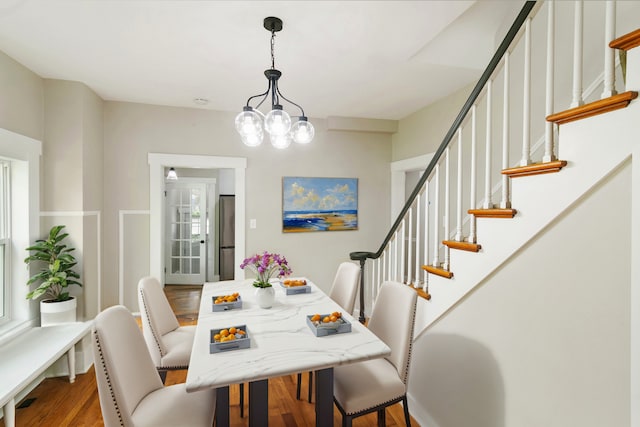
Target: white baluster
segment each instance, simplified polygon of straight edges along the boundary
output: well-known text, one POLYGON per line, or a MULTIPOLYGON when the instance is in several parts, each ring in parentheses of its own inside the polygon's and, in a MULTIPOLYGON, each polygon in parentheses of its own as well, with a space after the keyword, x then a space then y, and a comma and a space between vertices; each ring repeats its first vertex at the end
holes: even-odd
POLYGON ((492 136, 492 80, 488 79, 486 87, 487 88, 486 99, 486 106, 487 110, 486 115, 486 134, 485 138, 486 142, 485 149, 485 186, 483 208, 488 209, 492 208, 491 191, 491 176, 492 136))
POLYGON ((413 270, 412 268, 413 254, 412 248, 413 244, 413 231, 412 227, 413 221, 413 204, 408 211, 408 229, 407 236, 408 234, 407 257, 407 266, 406 270, 407 280, 406 284, 413 284, 413 276, 412 278, 413 270))
POLYGON ((458 127, 457 134, 458 149, 457 158, 457 196, 456 219, 456 230, 455 241, 463 241, 462 217, 462 213, 463 209, 462 204, 462 181, 463 177, 462 158, 462 152, 463 148, 462 143, 462 129, 458 127))
POLYGON ((399 242, 400 238, 399 234, 399 229, 393 234, 395 235, 394 240, 394 257, 393 261, 392 270, 390 271, 391 275, 391 280, 398 281, 398 267, 400 251, 399 250, 399 242))
POLYGON ((615 49, 609 47, 608 43, 615 39, 616 25, 615 21, 616 15, 616 1, 606 1, 604 47, 604 89, 601 98, 606 98, 617 94, 615 87, 615 49))
POLYGON ((573 108, 583 105, 584 103, 582 96, 582 78, 583 46, 583 2, 580 0, 575 1, 574 18, 574 45, 573 68, 573 96, 571 106, 573 108))
POLYGON ((420 234, 421 212, 421 195, 419 192, 416 198, 415 202, 416 210, 416 230, 415 234, 416 238, 415 249, 415 278, 416 280, 415 287, 418 287, 420 282, 420 252, 421 238, 420 234))
POLYGON ((381 266, 382 269, 381 274, 381 280, 379 281, 385 281, 388 279, 387 270, 387 265, 388 259, 387 261, 387 256, 389 249, 389 243, 388 243, 381 256, 382 257, 381 266))
POLYGON ((377 273, 376 278, 377 276, 377 280, 374 281, 374 283, 381 283, 383 280, 383 271, 382 273, 384 259, 382 258, 384 255, 384 250, 383 253, 380 258, 377 259, 376 269, 377 273))
MULTIPOLYGON (((554 77, 555 33, 555 5, 554 1, 548 1, 547 32, 547 44, 546 49, 547 53, 546 76, 546 96, 545 115, 548 116, 554 113, 554 77)), ((545 122, 545 151, 542 162, 550 162, 556 160, 554 153, 554 122, 545 122)))
MULTIPOLYGON (((429 180, 427 179, 425 183, 424 202, 424 209, 425 213, 424 215, 425 219, 424 234, 424 242, 423 255, 424 263, 428 265, 429 253, 428 247, 429 243, 429 180)), ((428 274, 426 270, 423 270, 424 278, 426 284, 428 279, 428 274)))
POLYGON ((439 267, 439 221, 440 217, 439 216, 439 163, 435 165, 434 176, 434 200, 433 241, 434 248, 433 261, 432 265, 435 267, 439 267))
MULTIPOLYGON (((472 126, 470 172, 470 209, 476 209, 476 179, 477 137, 476 112, 476 105, 473 105, 471 109, 472 115, 472 121, 471 128, 472 126)), ((476 243, 476 224, 475 215, 469 214, 470 233, 467 240, 471 243, 476 243)))
MULTIPOLYGON (((509 128, 510 113, 509 92, 510 74, 510 54, 508 50, 504 56, 504 77, 503 100, 503 117, 502 140, 502 170, 509 168, 509 128)), ((502 199, 500 203, 500 208, 507 209, 511 208, 510 195, 510 178, 506 175, 502 175, 502 199)))
MULTIPOLYGON (((450 149, 448 145, 445 151, 445 190, 444 213, 444 239, 449 241, 450 237, 450 220, 449 216, 450 208, 450 149)), ((444 246, 444 261, 443 268, 448 271, 450 267, 450 249, 448 246, 444 246)))
POLYGON ((406 215, 401 224, 401 241, 399 241, 400 247, 400 260, 397 269, 398 272, 396 280, 401 283, 406 283, 405 277, 405 259, 406 225, 406 215))
POLYGON ((522 126, 523 130, 522 137, 523 141, 522 150, 522 157, 520 161, 520 166, 526 166, 531 164, 530 153, 530 137, 531 115, 531 18, 528 18, 525 23, 524 56, 524 82, 523 105, 523 117, 522 126))

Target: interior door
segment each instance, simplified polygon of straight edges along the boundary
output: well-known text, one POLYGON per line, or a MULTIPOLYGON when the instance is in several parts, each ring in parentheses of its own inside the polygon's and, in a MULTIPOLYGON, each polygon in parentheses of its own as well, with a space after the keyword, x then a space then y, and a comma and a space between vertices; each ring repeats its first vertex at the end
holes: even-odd
POLYGON ((207 214, 206 203, 206 184, 202 183, 176 182, 167 182, 165 194, 166 211, 166 239, 165 284, 201 284, 205 282, 206 264, 206 218, 207 214))

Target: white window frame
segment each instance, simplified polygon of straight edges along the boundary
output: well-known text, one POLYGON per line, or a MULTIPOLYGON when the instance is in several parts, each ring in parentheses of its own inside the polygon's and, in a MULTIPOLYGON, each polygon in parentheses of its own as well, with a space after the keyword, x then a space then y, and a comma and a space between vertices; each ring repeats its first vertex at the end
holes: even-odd
POLYGON ((9 263, 4 271, 8 274, 7 283, 10 288, 8 317, 0 323, 0 344, 4 341, 10 339, 26 329, 38 325, 39 312, 37 302, 26 299, 27 288, 26 283, 30 276, 30 269, 26 267, 23 261, 26 256, 25 249, 40 237, 40 161, 42 153, 42 142, 26 136, 0 128, 0 158, 10 163, 9 176, 11 185, 10 196, 10 211, 9 215, 11 219, 9 233, 10 238, 9 253, 9 263))
POLYGON ((2 247, 2 253, 0 256, 1 269, 0 276, 2 292, 2 312, 0 312, 0 325, 7 323, 12 319, 10 302, 13 291, 11 284, 11 218, 10 214, 11 210, 11 193, 10 162, 0 159, 0 247, 2 247))

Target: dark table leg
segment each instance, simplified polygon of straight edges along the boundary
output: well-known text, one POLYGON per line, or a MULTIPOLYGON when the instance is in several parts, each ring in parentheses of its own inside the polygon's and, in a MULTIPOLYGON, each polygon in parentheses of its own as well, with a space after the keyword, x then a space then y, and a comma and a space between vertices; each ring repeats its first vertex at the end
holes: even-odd
POLYGON ((333 368, 321 369, 323 370, 316 371, 316 402, 315 406, 316 414, 316 427, 333 427, 333 368))
POLYGON ((261 380, 257 381, 249 382, 249 427, 257 427, 268 426, 268 380, 261 380))
POLYGON ((215 423, 216 427, 228 427, 230 423, 229 412, 229 386, 225 387, 221 387, 216 389, 216 402, 215 423))

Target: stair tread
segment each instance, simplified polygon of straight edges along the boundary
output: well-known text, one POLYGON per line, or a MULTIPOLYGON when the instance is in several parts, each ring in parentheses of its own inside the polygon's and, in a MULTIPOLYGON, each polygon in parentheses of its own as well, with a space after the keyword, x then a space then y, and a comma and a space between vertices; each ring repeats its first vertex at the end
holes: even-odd
POLYGON ((472 252, 478 252, 481 248, 480 244, 462 241, 448 240, 443 240, 442 243, 446 246, 452 249, 456 249, 461 250, 472 252))
POLYGON ((626 51, 636 47, 640 46, 640 28, 634 31, 619 37, 609 43, 609 47, 626 51))
POLYGON ((567 165, 567 161, 561 160, 557 160, 550 162, 536 163, 529 165, 505 169, 500 172, 504 175, 507 175, 512 178, 519 177, 536 175, 541 174, 558 172, 567 165))
POLYGON ((440 267, 428 265, 425 265, 421 267, 426 271, 432 274, 434 274, 449 279, 453 277, 453 273, 440 267))
POLYGON ((634 91, 628 91, 626 92, 602 99, 547 116, 546 120, 558 124, 558 125, 594 116, 625 107, 634 99, 638 97, 638 93, 634 91))
POLYGON ((517 210, 513 209, 495 208, 491 208, 489 209, 469 209, 467 213, 474 215, 475 217, 490 218, 512 218, 517 214, 517 210))

